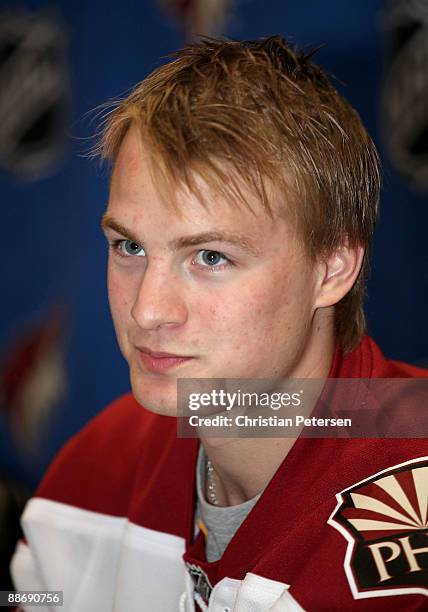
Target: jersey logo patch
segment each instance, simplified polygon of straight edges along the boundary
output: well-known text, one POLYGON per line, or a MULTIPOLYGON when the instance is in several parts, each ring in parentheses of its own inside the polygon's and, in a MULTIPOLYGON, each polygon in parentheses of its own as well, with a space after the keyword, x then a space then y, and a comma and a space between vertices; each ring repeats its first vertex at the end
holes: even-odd
MULTIPOLYGON (((194 585, 195 591, 203 600, 205 604, 208 604, 211 593, 213 588, 207 575, 198 565, 192 564, 186 562, 186 566, 187 570, 192 578, 194 585)), ((197 602, 197 596, 196 599, 197 602)))
POLYGON ((428 594, 428 456, 394 466, 356 484, 337 495, 338 504, 327 522, 344 536, 348 543, 344 564, 346 574, 354 599, 391 595, 410 594, 428 594))

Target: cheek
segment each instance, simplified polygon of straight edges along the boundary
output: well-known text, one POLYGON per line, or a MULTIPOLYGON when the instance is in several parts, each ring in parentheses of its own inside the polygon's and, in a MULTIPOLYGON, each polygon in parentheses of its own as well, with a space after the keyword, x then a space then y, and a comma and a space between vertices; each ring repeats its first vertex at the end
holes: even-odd
POLYGON ((203 328, 215 335, 220 342, 229 340, 233 340, 233 348, 236 349, 242 345, 242 339, 246 338, 247 343, 255 335, 272 333, 275 329, 282 310, 287 309, 287 305, 284 301, 284 292, 282 287, 271 283, 262 288, 259 283, 247 283, 232 291, 228 290, 221 293, 217 293, 208 299, 205 305, 201 304, 204 319, 203 328))
POLYGON ((244 282, 238 287, 215 293, 202 306, 204 314, 202 327, 204 336, 208 332, 215 344, 226 351, 231 350, 235 355, 240 354, 247 362, 252 360, 262 345, 276 351, 280 347, 293 342, 305 334, 306 323, 310 318, 309 279, 298 274, 277 273, 271 269, 269 274, 253 278, 251 282, 244 282))
POLYGON ((133 291, 132 284, 121 276, 117 275, 113 270, 109 269, 108 276, 108 293, 111 312, 115 322, 125 318, 132 307, 132 293, 133 291))

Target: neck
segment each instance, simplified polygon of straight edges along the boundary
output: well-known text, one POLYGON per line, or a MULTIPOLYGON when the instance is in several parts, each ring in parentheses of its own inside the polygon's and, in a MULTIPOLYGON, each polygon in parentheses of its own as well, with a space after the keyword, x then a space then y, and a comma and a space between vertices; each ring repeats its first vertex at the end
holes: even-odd
MULTIPOLYGON (((227 506, 240 504, 252 498, 265 488, 295 443, 295 438, 214 438, 208 437, 202 440, 207 455, 213 466, 217 500, 219 506, 227 506)), ((311 341, 303 358, 293 372, 287 373, 287 377, 323 379, 327 378, 331 365, 334 352, 334 342, 332 333, 322 338, 324 330, 322 325, 317 328, 321 333, 311 341)))

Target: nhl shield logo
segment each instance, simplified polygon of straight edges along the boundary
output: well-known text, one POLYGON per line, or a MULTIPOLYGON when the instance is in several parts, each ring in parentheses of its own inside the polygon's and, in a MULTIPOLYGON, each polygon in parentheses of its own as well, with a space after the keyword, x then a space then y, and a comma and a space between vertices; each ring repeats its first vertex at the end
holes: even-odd
POLYGON ((328 522, 344 536, 348 543, 344 563, 344 567, 351 590, 355 599, 389 595, 410 594, 428 594, 428 456, 394 466, 375 475, 337 494, 338 504, 328 522))
POLYGON ((192 579, 196 593, 201 597, 205 604, 209 603, 208 602, 213 588, 207 575, 198 565, 192 564, 186 562, 186 567, 192 579))

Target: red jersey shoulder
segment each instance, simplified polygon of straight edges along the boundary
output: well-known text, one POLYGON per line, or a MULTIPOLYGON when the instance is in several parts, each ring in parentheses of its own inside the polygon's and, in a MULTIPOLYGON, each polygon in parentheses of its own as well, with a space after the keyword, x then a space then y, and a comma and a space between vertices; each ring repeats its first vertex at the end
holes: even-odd
POLYGON ((74 505, 88 510, 122 516, 126 513, 131 497, 136 472, 138 468, 141 451, 148 439, 153 438, 152 432, 160 429, 163 436, 169 431, 175 432, 173 419, 156 415, 146 410, 138 404, 130 393, 119 398, 104 409, 66 443, 55 458, 36 492, 36 496, 74 505))
POLYGON ((391 370, 394 372, 396 377, 404 378, 409 377, 416 378, 428 378, 428 369, 416 366, 402 362, 398 361, 390 360, 389 362, 391 370))
MULTIPOLYGON (((362 378, 428 378, 428 369, 423 368, 399 361, 388 359, 384 356, 378 345, 369 336, 365 336, 360 346, 361 354, 364 365, 369 365, 370 371, 364 371, 360 374, 362 378)), ((363 367, 363 370, 367 368, 363 367)))

